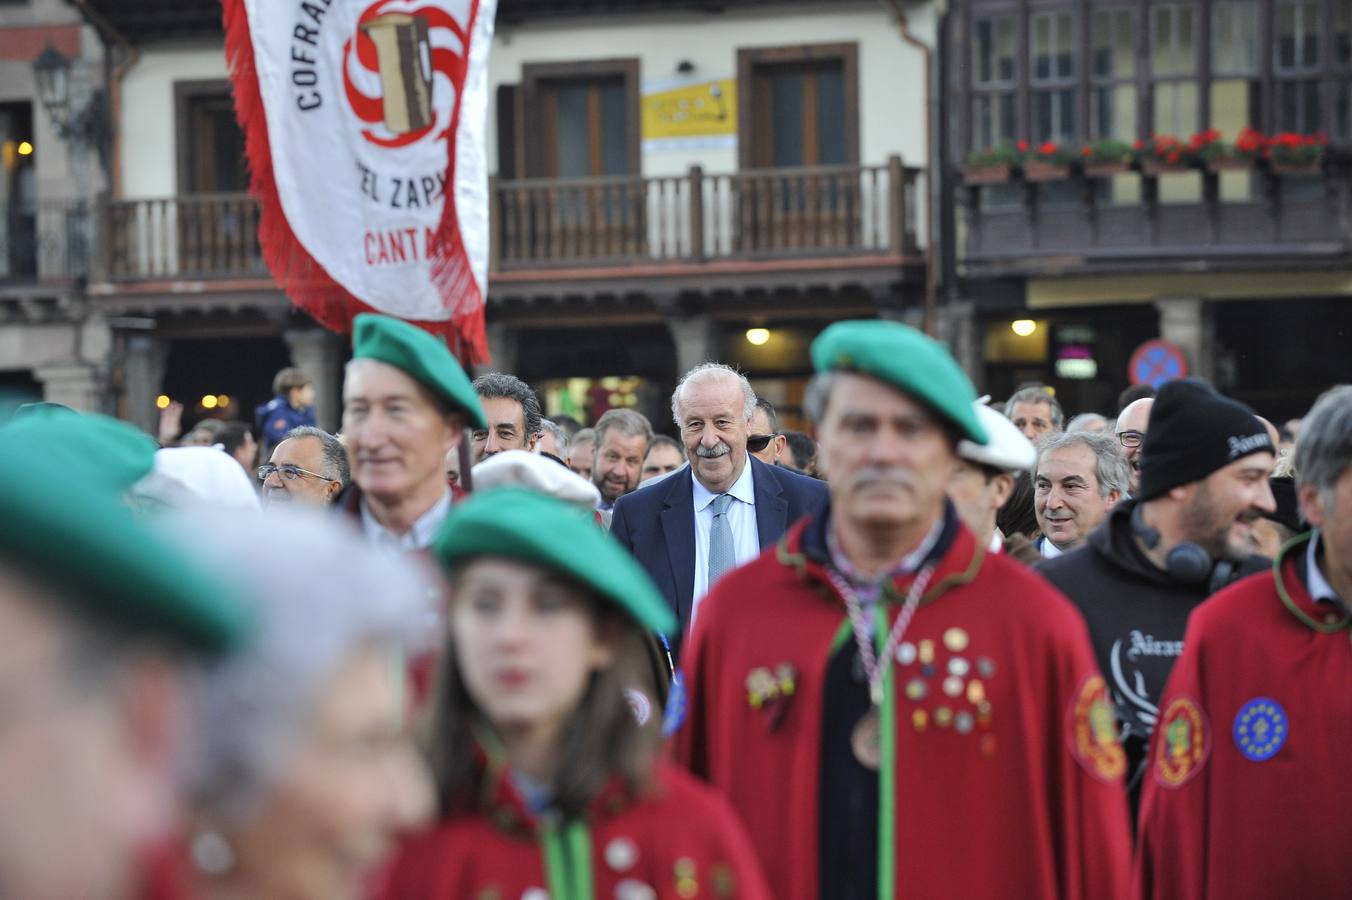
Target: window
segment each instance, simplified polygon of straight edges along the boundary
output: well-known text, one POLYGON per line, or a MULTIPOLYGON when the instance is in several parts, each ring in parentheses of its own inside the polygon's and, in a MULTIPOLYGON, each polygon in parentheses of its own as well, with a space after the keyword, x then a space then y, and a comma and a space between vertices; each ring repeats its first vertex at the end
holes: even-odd
MULTIPOLYGON (((1259 0, 1226 0, 1213 5, 1211 13, 1211 78, 1208 90, 1209 104, 1209 127, 1217 129, 1229 140, 1234 140, 1245 126, 1258 126, 1261 122, 1259 0)), ((1253 198, 1253 178, 1249 172, 1222 172, 1219 177, 1219 196, 1224 201, 1245 201, 1253 198)))
POLYGON ((1352 140, 1352 0, 1334 0, 1333 54, 1334 86, 1334 109, 1333 136, 1340 141, 1352 140))
POLYGON ((1046 12, 1034 14, 1031 19, 1031 76, 1033 119, 1032 138, 1039 143, 1046 141, 1069 142, 1077 138, 1074 37, 1074 16, 1069 12, 1046 12))
POLYGON ((1274 48, 1274 75, 1276 79, 1275 123, 1277 130, 1304 133, 1317 131, 1322 127, 1321 102, 1321 85, 1318 77, 1320 65, 1321 2, 1317 0, 1279 0, 1276 4, 1276 40, 1274 48))
POLYGON ((1017 68, 1017 30, 1014 16, 1000 16, 975 20, 973 37, 973 147, 980 149, 1015 141, 1018 137, 1015 107, 1017 68))
POLYGON ((858 162, 858 127, 857 44, 837 44, 740 50, 738 55, 740 108, 746 111, 739 124, 739 151, 742 168, 763 168, 837 165, 858 162))
POLYGON ((1198 129, 1197 55, 1197 8, 1179 4, 1152 7, 1150 60, 1153 85, 1153 119, 1151 129, 1155 134, 1189 136, 1198 129))
POLYGON ((755 118, 755 166, 760 168, 843 164, 846 160, 847 152, 843 125, 844 95, 844 76, 842 60, 796 64, 767 65, 757 67, 753 86, 753 114, 755 118))
POLYGON ((1091 132, 1093 137, 1132 141, 1137 135, 1136 111, 1137 107, 1135 33, 1135 11, 1131 9, 1104 9, 1093 11, 1091 22, 1091 96, 1090 100, 1091 132))
POLYGON ((237 123, 228 83, 224 81, 192 81, 175 83, 177 120, 178 190, 184 194, 246 191, 248 184, 243 133, 237 123))
POLYGON ((528 177, 567 178, 636 174, 639 169, 638 124, 638 60, 605 60, 592 62, 549 64, 528 64, 523 67, 524 168, 528 177))

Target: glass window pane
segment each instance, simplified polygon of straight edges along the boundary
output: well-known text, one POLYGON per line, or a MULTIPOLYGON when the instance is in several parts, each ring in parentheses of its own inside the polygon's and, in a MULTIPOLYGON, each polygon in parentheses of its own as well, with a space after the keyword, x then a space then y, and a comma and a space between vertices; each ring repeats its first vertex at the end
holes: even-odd
POLYGON ((585 83, 558 84, 555 90, 557 116, 556 127, 556 172, 558 177, 584 177, 592 174, 590 170, 590 124, 588 108, 588 98, 589 86, 585 83))
POLYGON ((1320 30, 1322 26, 1319 3, 1306 0, 1280 0, 1277 5, 1277 38, 1275 50, 1276 67, 1281 71, 1307 71, 1318 66, 1320 62, 1320 30))
POLYGON ((1154 111, 1153 132, 1160 135, 1187 136, 1198 131, 1197 85, 1193 82, 1158 84, 1154 89, 1154 111))
POLYGON ((1301 5, 1302 32, 1301 43, 1300 64, 1305 68, 1310 68, 1318 66, 1320 59, 1320 4, 1313 2, 1306 2, 1301 5))
POLYGON ((801 166, 805 163, 804 130, 804 74, 800 72, 781 72, 772 76, 771 100, 772 166, 801 166))
POLYGON ((1345 141, 1352 138, 1352 82, 1342 81, 1336 87, 1334 134, 1336 138, 1345 141))
POLYGON ((1345 66, 1352 65, 1352 0, 1334 0, 1334 23, 1333 50, 1334 60, 1338 65, 1345 66))
POLYGON ((1194 74, 1196 66, 1196 9, 1190 6, 1155 6, 1152 33, 1152 68, 1154 76, 1162 76, 1194 74))
POLYGON ((1032 77, 1036 80, 1046 80, 1052 76, 1051 38, 1052 16, 1045 14, 1034 16, 1032 26, 1033 58, 1032 77))
POLYGON ((976 20, 973 44, 974 61, 973 70, 974 84, 978 86, 1009 82, 1015 78, 1015 49, 1016 35, 1013 17, 1004 16, 976 20))
POLYGON ((1220 3, 1213 10, 1212 47, 1212 72, 1227 74, 1256 74, 1258 69, 1258 10, 1256 0, 1239 0, 1235 2, 1220 3))
POLYGON ((629 156, 627 150, 627 106, 623 82, 612 81, 599 86, 601 105, 602 175, 625 174, 629 173, 629 156))
POLYGON ((975 24, 975 31, 973 43, 974 61, 974 83, 979 85, 990 83, 993 79, 993 22, 989 20, 977 20, 975 24))
POLYGON ((1016 57, 1016 35, 1013 17, 1004 17, 996 21, 995 61, 996 77, 999 81, 1006 82, 1012 81, 1016 75, 1015 61, 1016 57))
POLYGON ((1130 83, 1096 88, 1091 95, 1091 113, 1095 138, 1110 138, 1119 140, 1130 141, 1136 137, 1136 87, 1130 83))
POLYGON ((844 79, 842 66, 819 69, 816 76, 817 102, 817 164, 822 165, 844 164, 846 160, 844 79))

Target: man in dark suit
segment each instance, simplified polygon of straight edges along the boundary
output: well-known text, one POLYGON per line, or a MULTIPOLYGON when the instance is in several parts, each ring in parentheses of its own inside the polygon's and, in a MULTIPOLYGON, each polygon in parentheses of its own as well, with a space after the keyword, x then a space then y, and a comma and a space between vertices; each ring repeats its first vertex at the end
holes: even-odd
POLYGON ((795 520, 825 505, 827 493, 825 483, 760 461, 747 453, 748 424, 756 409, 756 397, 746 379, 730 367, 708 362, 686 373, 673 394, 672 408, 690 464, 644 488, 620 498, 614 508, 611 533, 632 552, 653 579, 678 617, 681 634, 669 636, 674 657, 698 613, 699 603, 715 581, 732 568, 751 561, 780 538, 795 520))

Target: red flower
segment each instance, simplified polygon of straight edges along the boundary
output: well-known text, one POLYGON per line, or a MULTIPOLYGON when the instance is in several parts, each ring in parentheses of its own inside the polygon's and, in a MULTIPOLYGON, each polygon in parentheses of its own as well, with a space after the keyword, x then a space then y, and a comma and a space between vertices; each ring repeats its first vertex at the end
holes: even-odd
POLYGON ((1090 158, 1093 154, 1093 148, 1089 146, 1084 146, 1081 152, 1083 157, 1090 158))
POLYGON ((1021 153, 1027 153, 1029 146, 1028 141, 1020 139, 1016 144, 1017 151, 1021 153))
POLYGON ((1054 141, 1048 141, 1040 145, 1038 152, 1044 156, 1054 156, 1058 151, 1059 147, 1054 141))
POLYGON ((1136 139, 1133 144, 1133 149, 1138 152, 1144 148, 1144 141, 1140 139, 1136 139))
POLYGON ((1167 161, 1171 164, 1177 164, 1180 159, 1180 155, 1178 151, 1170 151, 1167 156, 1167 161))

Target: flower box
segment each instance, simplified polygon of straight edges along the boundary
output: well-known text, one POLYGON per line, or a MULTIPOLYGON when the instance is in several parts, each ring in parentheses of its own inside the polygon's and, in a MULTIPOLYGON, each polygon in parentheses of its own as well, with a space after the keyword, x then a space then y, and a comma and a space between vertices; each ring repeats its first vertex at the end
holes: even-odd
POLYGON ((1125 161, 1084 162, 1083 169, 1085 176, 1092 179, 1105 179, 1128 173, 1131 169, 1130 162, 1125 161))
POLYGON ((1025 180, 1032 182, 1046 182, 1064 180, 1068 178, 1070 173, 1070 165, 1064 164, 1032 160, 1025 160, 1022 169, 1025 180))
POLYGON ((1322 175, 1323 167, 1322 160, 1302 161, 1289 161, 1269 160, 1270 170, 1276 175, 1286 177, 1315 177, 1322 175))
POLYGON ((1230 171, 1247 171, 1253 169, 1253 161, 1247 158, 1239 157, 1217 157, 1205 159, 1205 167, 1208 172, 1215 173, 1230 171))
POLYGON ((997 165, 970 166, 963 168, 963 180, 970 185, 984 185, 1005 183, 1011 180, 1013 173, 1013 167, 1008 164, 995 164, 997 165))
POLYGON ((1140 158, 1138 162, 1140 172, 1147 178, 1158 178, 1165 175, 1185 173, 1191 171, 1191 166, 1179 163, 1171 163, 1161 160, 1149 158, 1140 158))

